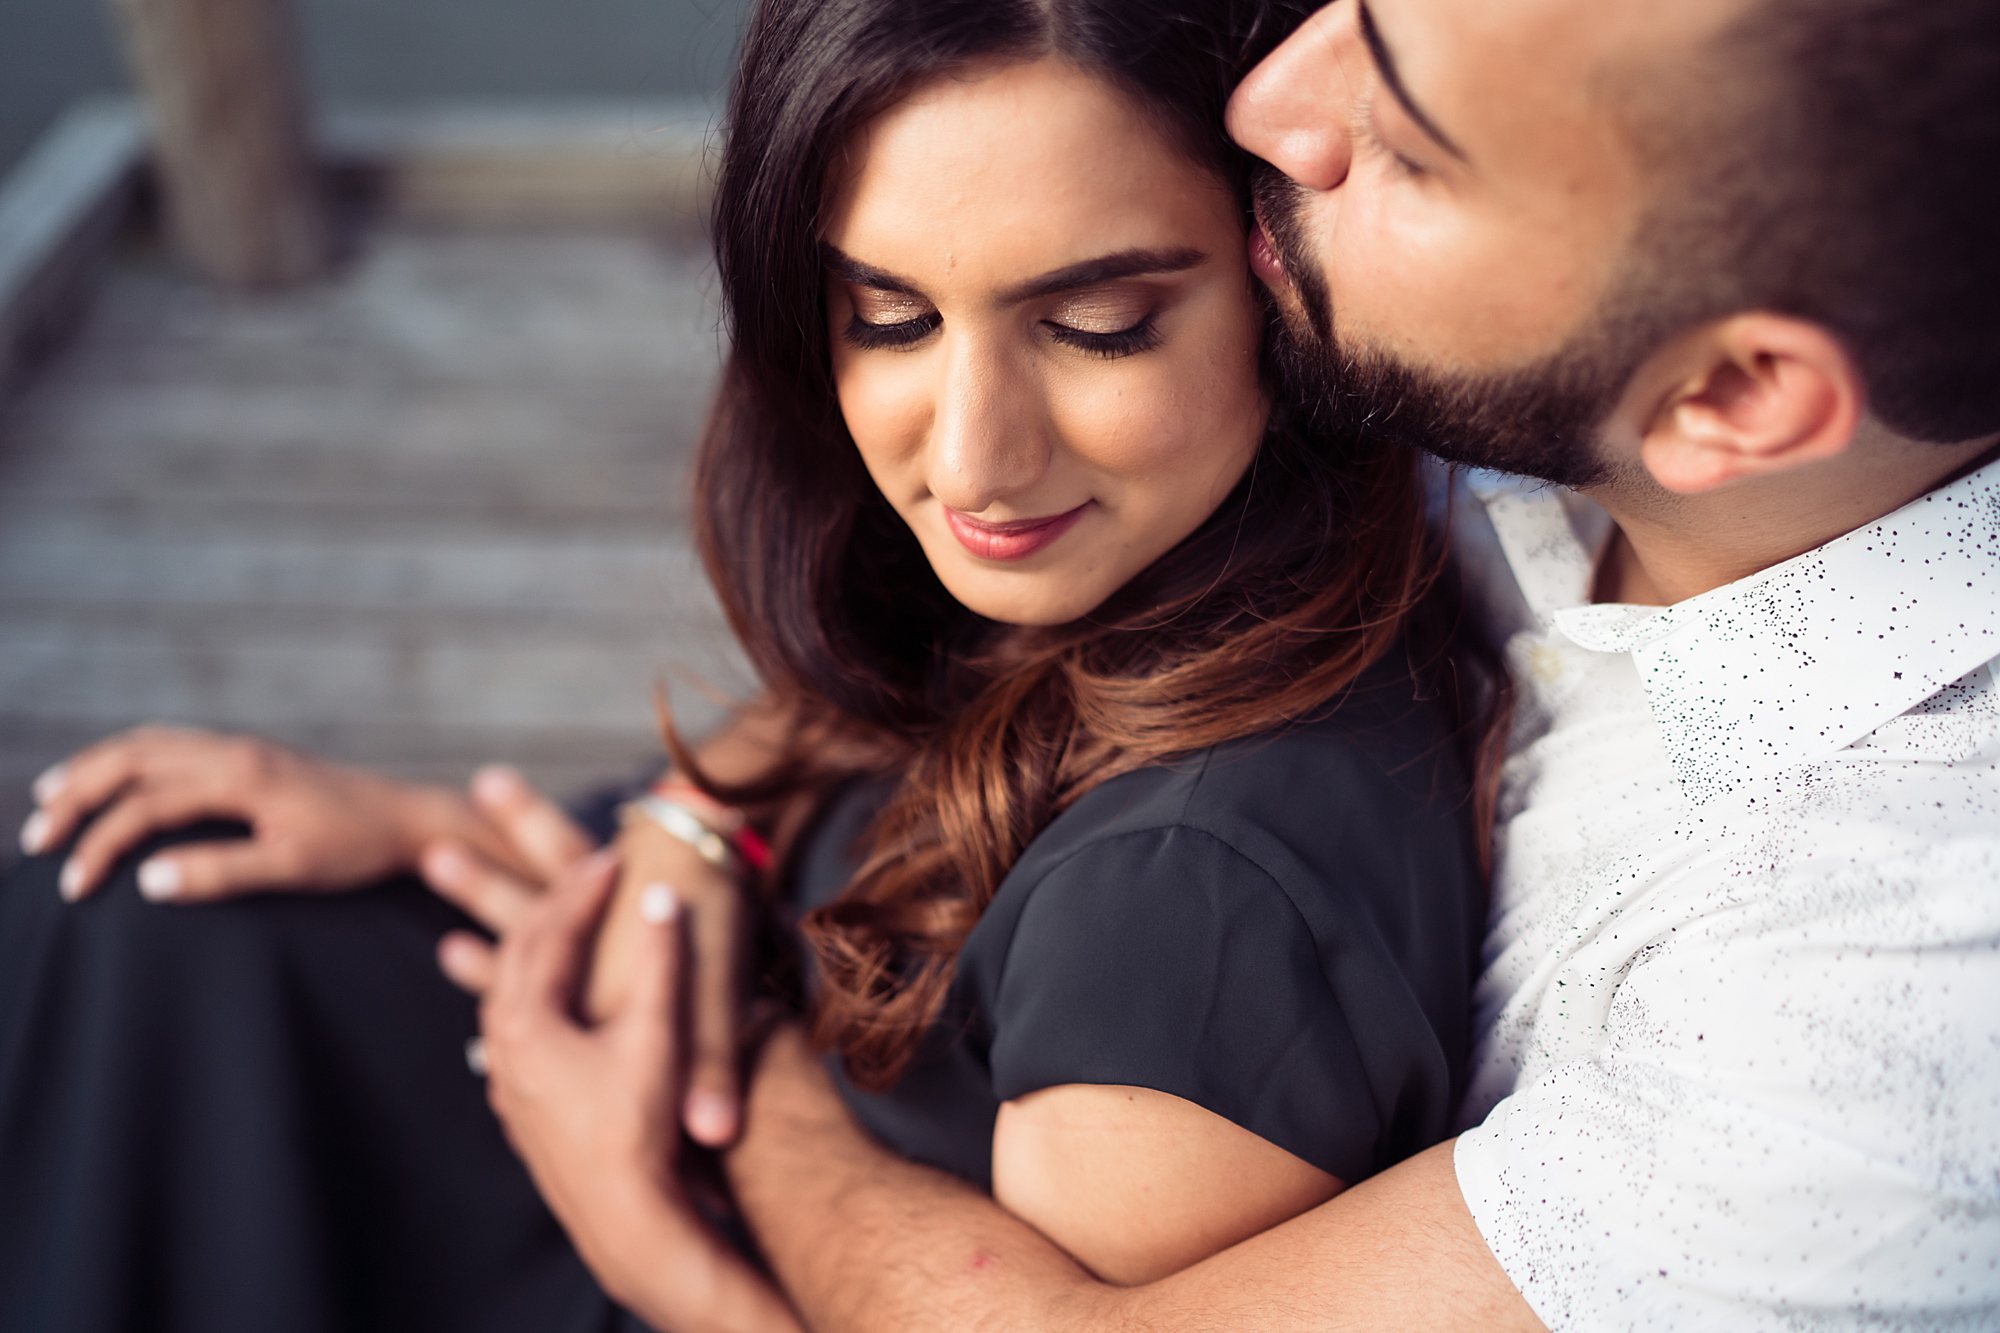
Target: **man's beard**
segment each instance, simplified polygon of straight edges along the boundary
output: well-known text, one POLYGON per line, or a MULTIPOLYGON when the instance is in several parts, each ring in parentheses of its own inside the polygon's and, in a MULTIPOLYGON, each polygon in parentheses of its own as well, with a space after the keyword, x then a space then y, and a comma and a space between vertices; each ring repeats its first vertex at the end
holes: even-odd
POLYGON ((1598 449, 1598 433, 1651 340, 1631 322, 1601 315, 1557 352, 1524 368, 1496 374, 1452 374, 1417 366, 1375 348, 1347 345, 1334 334, 1331 296, 1303 234, 1301 189, 1276 170, 1261 165, 1254 183, 1257 211, 1303 307, 1306 327, 1278 312, 1270 351, 1284 397, 1314 431, 1349 433, 1425 451, 1445 461, 1528 476, 1571 487, 1588 487, 1606 481, 1613 471, 1598 449))

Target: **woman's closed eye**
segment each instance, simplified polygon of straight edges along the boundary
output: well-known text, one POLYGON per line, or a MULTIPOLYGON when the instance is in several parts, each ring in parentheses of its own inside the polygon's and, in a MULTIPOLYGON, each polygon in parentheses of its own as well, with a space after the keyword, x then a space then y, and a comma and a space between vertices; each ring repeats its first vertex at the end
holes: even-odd
MULTIPOLYGON (((1099 303, 1080 303, 1077 308, 1058 311, 1057 316, 1040 320, 1039 326, 1052 342, 1110 360, 1154 349, 1161 342, 1154 310, 1111 309, 1099 303)), ((900 302, 895 308, 870 311, 871 319, 857 306, 841 333, 845 342, 865 350, 893 350, 911 347, 923 341, 943 325, 942 315, 934 307, 899 319, 883 318, 884 314, 898 314, 916 307, 900 302)))
POLYGON ((1082 328, 1052 320, 1044 321, 1043 326, 1051 338, 1057 342, 1107 359, 1133 355, 1153 349, 1159 345, 1160 335, 1153 315, 1149 313, 1125 328, 1106 331, 1082 328))
POLYGON ((877 322, 866 319, 858 312, 851 317, 843 331, 843 338, 853 346, 866 350, 904 348, 921 341, 941 325, 942 319, 938 311, 932 310, 924 314, 891 322, 877 322))

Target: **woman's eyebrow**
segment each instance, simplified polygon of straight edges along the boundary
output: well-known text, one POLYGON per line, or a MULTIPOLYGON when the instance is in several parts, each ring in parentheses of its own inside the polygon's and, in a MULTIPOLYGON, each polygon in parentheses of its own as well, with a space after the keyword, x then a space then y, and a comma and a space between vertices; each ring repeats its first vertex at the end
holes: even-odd
POLYGON ((852 258, 830 243, 822 242, 823 260, 833 275, 856 286, 907 296, 923 296, 913 282, 852 258))
MULTIPOLYGON (((1191 248, 1154 249, 1134 248, 1069 264, 1001 292, 998 303, 1010 305, 1126 278, 1187 271, 1206 261, 1207 253, 1191 248)), ((826 264, 832 275, 857 286, 900 295, 920 297, 924 294, 914 282, 849 256, 830 243, 821 244, 826 264)))
POLYGON ((1000 298, 1002 304, 1013 304, 1131 277, 1182 272, 1200 265, 1209 257, 1203 252, 1189 247, 1163 250, 1135 248, 1078 262, 1055 270, 1005 291, 1000 298))

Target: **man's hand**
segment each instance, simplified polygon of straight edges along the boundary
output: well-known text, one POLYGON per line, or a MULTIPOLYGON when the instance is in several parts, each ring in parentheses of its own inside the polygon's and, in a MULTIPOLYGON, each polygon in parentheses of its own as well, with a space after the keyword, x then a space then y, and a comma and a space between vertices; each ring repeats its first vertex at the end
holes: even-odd
POLYGON ((506 860, 505 849, 482 831, 468 803, 449 790, 419 787, 339 765, 259 737, 149 724, 113 735, 46 771, 33 787, 38 807, 21 830, 21 846, 31 856, 55 850, 90 820, 69 855, 58 882, 64 897, 75 902, 95 890, 118 861, 150 835, 211 817, 250 824, 249 838, 177 846, 148 859, 137 870, 141 892, 155 901, 196 902, 272 890, 338 890, 362 885, 411 866, 424 839, 447 834, 482 846, 488 855, 506 860))
MULTIPOLYGON (((619 1008, 640 967, 648 931, 640 912, 644 890, 652 884, 672 884, 684 909, 687 940, 688 1068, 682 1119, 691 1138, 713 1147, 733 1141, 741 1121, 738 1041, 746 997, 745 966, 751 917, 742 887, 666 831, 639 822, 624 830, 615 844, 621 865, 619 884, 598 931, 579 1003, 585 1017, 600 1019, 619 1008)), ((508 768, 483 769, 472 784, 472 801, 483 817, 508 840, 515 858, 529 867, 526 875, 492 864, 458 842, 443 840, 423 849, 421 871, 435 890, 503 937, 537 903, 545 887, 593 850, 588 836, 562 809, 508 768)), ((491 982, 481 953, 449 937, 440 946, 439 965, 460 986, 479 994, 491 982)))
POLYGON ((642 897, 632 982, 601 1022, 580 1021, 572 1014, 585 956, 616 877, 616 852, 607 850, 573 864, 516 920, 497 950, 469 936, 454 937, 489 980, 481 1009, 490 1102, 545 1200, 608 1292, 658 1326, 687 1330, 797 1330, 785 1300, 699 1218, 678 1182, 681 1041, 679 1035, 683 936, 679 901, 667 884, 648 885, 642 897))

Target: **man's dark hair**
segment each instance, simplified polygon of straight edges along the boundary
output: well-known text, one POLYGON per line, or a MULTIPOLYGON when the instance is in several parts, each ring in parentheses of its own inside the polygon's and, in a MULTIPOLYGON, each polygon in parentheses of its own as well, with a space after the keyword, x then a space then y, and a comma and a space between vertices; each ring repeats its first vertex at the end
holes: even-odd
POLYGON ((1993 0, 1750 0, 1750 9, 1712 42, 1694 69, 1648 80, 1633 120, 1643 151, 1666 170, 1666 192, 1641 235, 1638 254, 1655 290, 1685 323, 1745 309, 1770 309, 1821 323, 1846 341, 1866 378, 1873 414, 1902 435, 1938 442, 1964 442, 2000 431, 2000 4, 1993 0))

